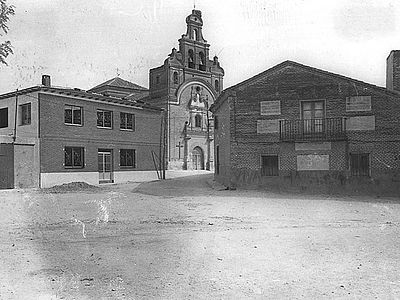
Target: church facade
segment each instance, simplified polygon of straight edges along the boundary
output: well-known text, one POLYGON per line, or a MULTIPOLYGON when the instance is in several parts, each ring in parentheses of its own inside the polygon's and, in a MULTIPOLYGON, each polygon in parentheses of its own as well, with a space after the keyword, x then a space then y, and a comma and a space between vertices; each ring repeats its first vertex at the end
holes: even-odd
POLYGON ((212 113, 208 110, 223 89, 223 81, 224 71, 219 64, 218 57, 209 58, 210 46, 204 38, 202 31, 203 23, 201 11, 193 10, 191 14, 186 18, 187 30, 179 40, 179 50, 173 48, 168 57, 161 66, 149 70, 149 96, 146 101, 165 110, 165 125, 166 131, 164 144, 166 148, 165 152, 168 169, 190 169, 199 170, 203 169, 212 170, 214 165, 213 142, 213 131, 214 127, 212 113))

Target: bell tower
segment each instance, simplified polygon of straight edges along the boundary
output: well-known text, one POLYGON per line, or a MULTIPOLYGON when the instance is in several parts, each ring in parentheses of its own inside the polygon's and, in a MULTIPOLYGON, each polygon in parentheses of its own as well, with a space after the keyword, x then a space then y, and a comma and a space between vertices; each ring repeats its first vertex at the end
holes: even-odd
POLYGON ((182 53, 184 65, 186 68, 195 69, 202 71, 207 71, 209 56, 209 48, 210 46, 204 38, 202 31, 203 22, 202 18, 202 14, 200 10, 193 9, 191 14, 186 18, 187 30, 186 34, 182 35, 181 39, 179 39, 179 52, 182 53))
POLYGON ((151 69, 149 76, 150 85, 148 101, 165 109, 167 116, 167 160, 169 169, 204 169, 211 170, 213 166, 213 117, 209 109, 223 89, 223 81, 224 71, 219 62, 217 57, 209 58, 209 50, 210 46, 205 39, 202 32, 203 26, 202 14, 200 10, 193 9, 190 15, 186 17, 186 33, 180 37, 178 51, 174 47, 161 66, 151 69))

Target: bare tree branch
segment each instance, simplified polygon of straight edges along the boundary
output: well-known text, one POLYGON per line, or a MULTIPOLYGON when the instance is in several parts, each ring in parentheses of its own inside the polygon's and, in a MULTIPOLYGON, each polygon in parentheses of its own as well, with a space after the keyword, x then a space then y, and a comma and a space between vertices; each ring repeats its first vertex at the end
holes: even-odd
MULTIPOLYGON (((15 15, 15 7, 12 5, 7 5, 6 0, 0 0, 0 36, 4 36, 3 35, 8 33, 9 28, 7 24, 7 23, 10 19, 10 16, 15 15)), ((9 54, 13 54, 12 46, 10 41, 6 41, 0 44, 0 63, 3 64, 7 65, 6 59, 9 54)))

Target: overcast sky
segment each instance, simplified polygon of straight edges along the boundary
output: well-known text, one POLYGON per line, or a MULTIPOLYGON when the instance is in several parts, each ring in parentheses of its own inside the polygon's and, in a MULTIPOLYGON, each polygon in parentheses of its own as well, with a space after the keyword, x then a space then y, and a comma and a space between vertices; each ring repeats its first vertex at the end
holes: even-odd
MULTIPOLYGON (((185 18, 193 8, 193 0, 7 0, 16 6, 16 13, 9 24, 10 30, 7 36, 0 37, 1 41, 6 38, 13 43, 15 54, 8 58, 9 66, 0 66, 0 94, 40 83, 42 73, 51 75, 53 85, 87 89, 116 76, 118 71, 121 78, 148 87, 148 69, 161 65, 173 47, 178 47, 178 40, 186 30, 185 18)), ((382 86, 385 86, 386 58, 391 50, 400 49, 400 1, 369 0, 217 0, 196 0, 196 8, 202 11, 204 24, 203 29, 204 37, 210 44, 210 55, 218 54, 221 65, 225 70, 225 88, 244 80, 287 59, 382 86)))

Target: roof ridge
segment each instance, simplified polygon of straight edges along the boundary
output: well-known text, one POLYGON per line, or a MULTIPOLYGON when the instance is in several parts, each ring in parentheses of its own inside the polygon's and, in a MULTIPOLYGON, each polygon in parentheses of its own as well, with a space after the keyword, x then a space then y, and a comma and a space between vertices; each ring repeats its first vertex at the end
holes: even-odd
POLYGON ((111 87, 124 88, 128 89, 141 90, 143 91, 148 90, 148 89, 135 83, 121 78, 122 77, 117 76, 106 81, 90 89, 89 90, 89 91, 98 89, 102 87, 111 87))
POLYGON ((380 90, 385 93, 389 93, 396 96, 400 96, 400 92, 398 91, 388 89, 385 87, 379 86, 360 80, 356 79, 336 73, 335 73, 314 67, 303 64, 294 61, 286 60, 282 62, 243 81, 228 88, 225 91, 237 88, 239 88, 247 83, 249 83, 262 77, 268 73, 287 65, 293 65, 302 68, 307 69, 311 71, 324 74, 324 75, 337 77, 343 80, 352 81, 362 84, 370 86, 372 88, 380 90))

